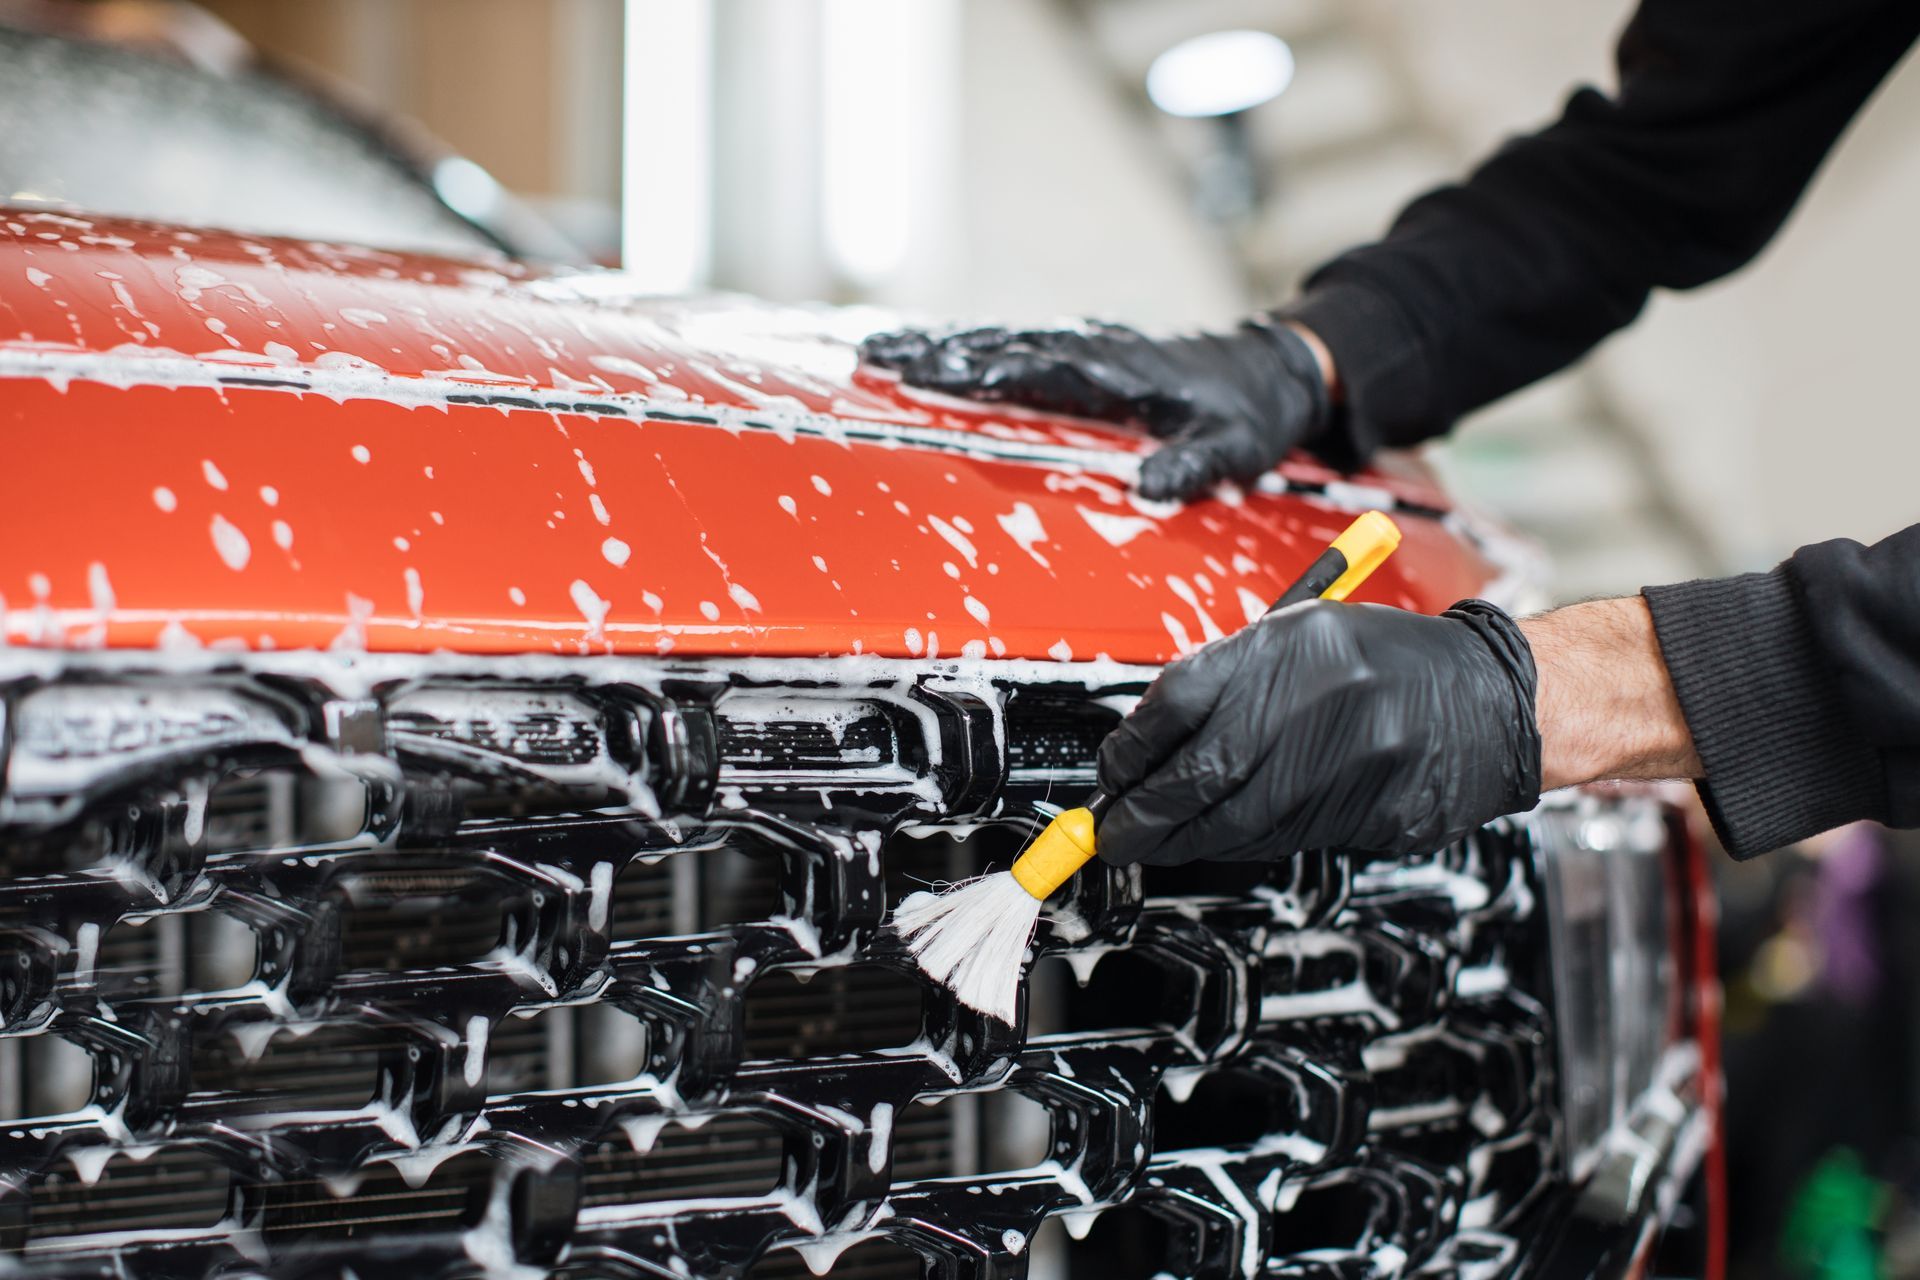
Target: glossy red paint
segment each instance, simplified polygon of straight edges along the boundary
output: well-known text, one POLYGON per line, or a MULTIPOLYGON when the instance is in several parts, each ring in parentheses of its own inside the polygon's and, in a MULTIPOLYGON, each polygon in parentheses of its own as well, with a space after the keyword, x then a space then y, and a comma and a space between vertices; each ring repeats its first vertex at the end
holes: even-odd
MULTIPOLYGON (((508 262, 465 262, 0 208, 0 624, 11 643, 147 646, 174 641, 284 648, 342 643, 386 650, 1045 656, 1157 662, 1242 623, 1366 503, 1447 504, 1420 479, 1370 474, 1333 499, 1297 491, 1234 493, 1179 509, 1139 504, 1127 483, 1148 443, 1124 429, 922 398, 857 370, 848 337, 873 326, 848 313, 631 298, 612 274, 548 276, 508 262)), ((1429 611, 1486 588, 1495 568, 1452 522, 1402 517, 1407 543, 1364 596, 1429 611)), ((1283 472, 1296 488, 1338 479, 1304 461, 1283 472)))

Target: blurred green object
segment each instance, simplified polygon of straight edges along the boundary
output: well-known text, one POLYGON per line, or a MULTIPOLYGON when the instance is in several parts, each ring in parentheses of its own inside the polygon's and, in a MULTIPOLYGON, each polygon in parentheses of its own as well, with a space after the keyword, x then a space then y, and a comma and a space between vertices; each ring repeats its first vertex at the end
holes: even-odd
POLYGON ((1781 1260, 1793 1273, 1814 1280, 1878 1280, 1883 1274, 1877 1233, 1890 1198, 1888 1188, 1867 1174, 1857 1151, 1844 1147, 1831 1150, 1807 1177, 1791 1208, 1780 1241, 1781 1260))

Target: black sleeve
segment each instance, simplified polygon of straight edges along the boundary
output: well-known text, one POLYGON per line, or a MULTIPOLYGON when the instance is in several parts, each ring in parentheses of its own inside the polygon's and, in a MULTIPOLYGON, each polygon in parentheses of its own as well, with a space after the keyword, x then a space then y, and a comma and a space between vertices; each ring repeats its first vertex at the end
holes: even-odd
POLYGON ((1911 527, 1870 547, 1845 539, 1804 547, 1771 573, 1645 589, 1660 644, 1707 776, 1699 789, 1722 840, 1736 856, 1752 856, 1848 822, 1867 818, 1898 827, 1920 827, 1920 526, 1911 527))
POLYGON ((1839 134, 1920 32, 1920 4, 1894 0, 1644 0, 1619 42, 1619 94, 1578 90, 1554 125, 1506 144, 1463 183, 1434 191, 1405 208, 1384 240, 1346 252, 1311 275, 1301 298, 1283 314, 1312 328, 1333 352, 1345 389, 1345 421, 1324 444, 1334 460, 1358 461, 1383 445, 1408 445, 1445 432, 1459 415, 1568 365, 1639 313, 1652 287, 1686 289, 1728 274, 1754 257, 1782 223, 1839 134))

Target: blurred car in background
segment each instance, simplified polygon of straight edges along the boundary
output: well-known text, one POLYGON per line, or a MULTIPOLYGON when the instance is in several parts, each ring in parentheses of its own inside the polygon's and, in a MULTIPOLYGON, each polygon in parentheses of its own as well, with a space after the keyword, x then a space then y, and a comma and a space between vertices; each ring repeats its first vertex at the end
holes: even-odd
POLYGON ((854 367, 863 314, 635 296, 618 274, 529 264, 563 255, 477 168, 452 157, 426 163, 238 52, 217 63, 65 28, 64 7, 15 7, 0 34, 0 434, 0 1271, 27 1276, 540 1272, 584 1276, 1457 1276, 1714 1274, 1716 1063, 1709 893, 1681 816, 1654 791, 1565 794, 1427 857, 1392 864, 1321 851, 1227 867, 1087 869, 1046 912, 1015 1027, 972 1014, 922 977, 885 926, 890 905, 916 888, 1006 864, 1049 805, 1089 787, 1097 744, 1166 662, 1253 617, 1359 509, 1389 509, 1407 536, 1367 598, 1430 611, 1470 594, 1522 604, 1529 557, 1406 464, 1352 478, 1294 461, 1252 489, 1180 509, 1140 503, 1128 488, 1146 442, 1124 429, 919 397, 854 367))

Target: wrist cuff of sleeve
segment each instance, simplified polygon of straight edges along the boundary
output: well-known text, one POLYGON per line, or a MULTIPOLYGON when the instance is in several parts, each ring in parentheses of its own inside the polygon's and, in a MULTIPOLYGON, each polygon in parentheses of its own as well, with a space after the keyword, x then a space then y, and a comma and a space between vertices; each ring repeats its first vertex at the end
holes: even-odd
POLYGON ((1355 280, 1318 282, 1276 316, 1300 324, 1314 333, 1331 352, 1344 400, 1331 416, 1329 429, 1307 444, 1330 462, 1351 468, 1361 464, 1382 447, 1413 444, 1445 430, 1444 422, 1431 430, 1411 424, 1424 422, 1431 399, 1423 345, 1409 317, 1390 293, 1355 280))
MULTIPOLYGON (((1308 343, 1294 327, 1264 314, 1245 320, 1240 328, 1256 337, 1272 354, 1283 377, 1280 381, 1296 395, 1305 394, 1304 417, 1307 441, 1325 433, 1330 422, 1331 410, 1329 391, 1321 372, 1319 362, 1308 343)), ((1282 397, 1277 394, 1268 398, 1277 400, 1282 397)))
POLYGON ((1843 715, 1833 674, 1823 661, 1795 590, 1783 571, 1643 588, 1659 644, 1706 776, 1697 787, 1718 835, 1733 857, 1748 858, 1852 821, 1880 817, 1886 810, 1884 769, 1877 753, 1843 715))
POLYGON ((1506 789, 1501 813, 1520 813, 1531 809, 1539 802, 1542 781, 1543 753, 1536 712, 1538 681, 1537 665, 1525 635, 1514 618, 1505 611, 1485 600, 1470 598, 1456 602, 1441 615, 1471 628, 1487 647, 1511 682, 1514 696, 1513 711, 1515 731, 1510 741, 1512 749, 1505 775, 1506 789))

